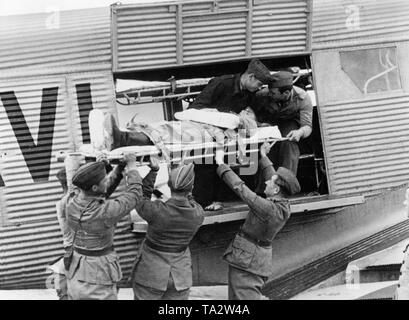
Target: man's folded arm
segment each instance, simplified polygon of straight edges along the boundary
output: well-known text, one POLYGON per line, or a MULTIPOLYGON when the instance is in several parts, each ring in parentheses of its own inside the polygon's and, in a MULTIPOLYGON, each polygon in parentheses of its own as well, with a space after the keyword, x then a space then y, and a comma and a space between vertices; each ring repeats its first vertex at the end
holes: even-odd
POLYGON ((196 109, 213 108, 217 107, 213 104, 220 99, 223 92, 224 91, 223 84, 213 78, 213 79, 210 80, 208 84, 196 98, 191 104, 190 102, 188 109, 196 109))

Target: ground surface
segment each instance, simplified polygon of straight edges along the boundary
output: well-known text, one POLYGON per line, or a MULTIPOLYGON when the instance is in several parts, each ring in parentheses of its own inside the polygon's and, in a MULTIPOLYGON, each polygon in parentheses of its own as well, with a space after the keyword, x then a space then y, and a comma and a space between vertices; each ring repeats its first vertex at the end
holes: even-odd
MULTIPOLYGON (((56 300, 58 299, 54 289, 31 289, 29 290, 0 290, 0 300, 56 300)), ((190 295, 190 300, 227 300, 227 286, 209 286, 207 287, 192 287, 190 295)), ((133 300, 133 294, 132 289, 128 288, 123 288, 119 290, 119 300, 133 300)))

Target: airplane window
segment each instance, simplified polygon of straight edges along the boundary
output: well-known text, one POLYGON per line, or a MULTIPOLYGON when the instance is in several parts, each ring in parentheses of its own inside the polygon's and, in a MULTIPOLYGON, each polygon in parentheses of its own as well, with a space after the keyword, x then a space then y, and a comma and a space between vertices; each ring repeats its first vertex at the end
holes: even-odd
POLYGON ((385 47, 383 48, 369 49, 346 51, 340 52, 341 68, 350 78, 356 86, 360 89, 363 94, 367 94, 401 89, 401 84, 400 80, 396 54, 396 47, 385 47))

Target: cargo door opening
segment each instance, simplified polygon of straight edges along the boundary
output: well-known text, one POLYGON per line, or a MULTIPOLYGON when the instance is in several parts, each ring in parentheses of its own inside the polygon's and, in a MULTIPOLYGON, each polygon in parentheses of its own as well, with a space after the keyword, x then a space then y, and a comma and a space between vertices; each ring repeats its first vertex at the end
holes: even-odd
MULTIPOLYGON (((201 91, 212 77, 242 71, 248 63, 248 61, 212 64, 207 69, 203 66, 160 70, 148 72, 136 72, 124 74, 115 74, 117 90, 117 107, 120 126, 124 128, 131 117, 136 114, 135 120, 146 122, 166 120, 174 120, 173 113, 186 109, 189 104, 201 91), (123 86, 124 82, 129 81, 130 87, 123 86), (209 75, 209 70, 216 71, 213 75, 209 75), (153 80, 148 81, 150 73, 153 80), (180 80, 179 76, 184 76, 180 80)), ((305 57, 262 60, 272 72, 283 70, 291 71, 294 76, 294 85, 306 91, 312 100, 313 106, 313 129, 311 135, 299 143, 301 155, 299 161, 297 176, 302 189, 300 193, 292 198, 293 211, 299 213, 307 211, 329 208, 336 206, 349 205, 350 199, 341 200, 342 198, 330 196, 328 192, 327 179, 324 154, 322 146, 320 122, 317 108, 309 57, 305 57)), ((238 198, 233 198, 226 201, 225 211, 221 212, 209 212, 208 223, 220 222, 240 219, 245 216, 246 211, 238 198)), ((352 202, 362 202, 362 196, 352 202)), ((245 182, 251 186, 251 179, 245 182)))

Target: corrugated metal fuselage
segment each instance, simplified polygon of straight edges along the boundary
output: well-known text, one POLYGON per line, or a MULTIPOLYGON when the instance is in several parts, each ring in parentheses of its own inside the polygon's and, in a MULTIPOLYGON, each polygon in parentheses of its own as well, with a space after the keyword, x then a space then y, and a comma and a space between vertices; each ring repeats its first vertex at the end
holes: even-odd
MULTIPOLYGON (((161 69, 238 61, 258 57, 271 61, 275 58, 300 55, 309 58, 311 50, 309 16, 312 1, 204 1, 200 6, 188 1, 182 7, 178 2, 156 7, 145 15, 143 6, 114 6, 111 24, 108 8, 50 15, 11 18, 0 25, 0 44, 8 52, 0 55, 0 146, 0 173, 5 186, 0 188, 0 289, 45 287, 48 274, 46 264, 62 253, 62 240, 55 213, 55 204, 62 192, 54 175, 62 165, 52 156, 58 151, 73 151, 89 141, 87 121, 90 109, 96 108, 117 114, 113 72, 125 72, 161 69)), ((356 26, 355 6, 346 8, 338 3, 329 8, 317 0, 316 38, 312 51, 313 69, 330 196, 365 194, 365 203, 294 214, 274 243, 275 268, 265 292, 271 297, 287 297, 329 276, 348 260, 386 245, 396 243, 409 234, 402 203, 409 175, 407 164, 409 146, 404 138, 409 122, 406 106, 409 101, 408 37, 405 21, 400 18, 408 6, 396 0, 388 8, 384 20, 386 28, 372 26, 366 17, 376 12, 371 1, 361 0, 361 29, 348 34, 343 28, 356 26), (351 61, 365 61, 365 57, 373 59, 382 68, 391 69, 388 77, 384 78, 381 70, 362 79, 359 65, 349 68, 351 61), (284 294, 277 293, 273 286, 283 289, 284 294), (349 18, 350 24, 345 25, 345 13, 349 18), (383 230, 388 230, 386 239, 382 235, 383 230)), ((192 244, 195 284, 226 283, 226 266, 221 259, 224 249, 237 231, 241 220, 203 226, 192 244)), ((115 239, 115 247, 120 256, 126 280, 143 235, 132 233, 131 221, 125 220, 119 224, 115 239)), ((231 212, 247 210, 233 207, 231 212)))

